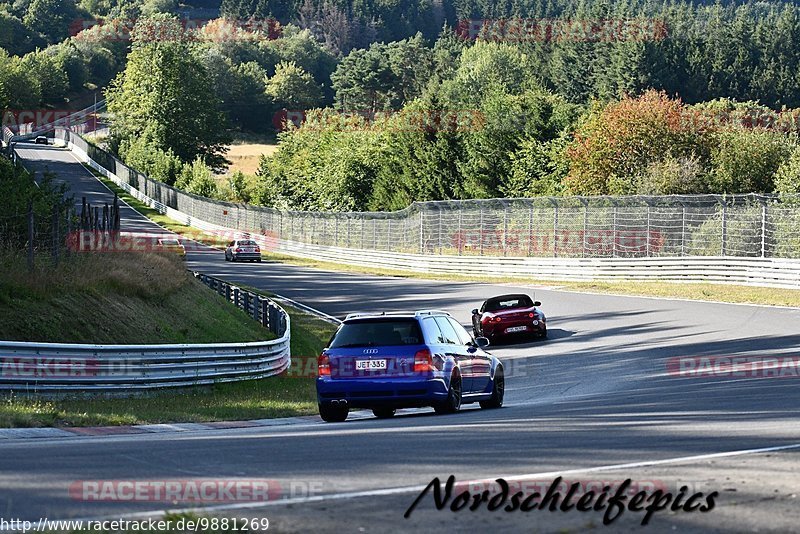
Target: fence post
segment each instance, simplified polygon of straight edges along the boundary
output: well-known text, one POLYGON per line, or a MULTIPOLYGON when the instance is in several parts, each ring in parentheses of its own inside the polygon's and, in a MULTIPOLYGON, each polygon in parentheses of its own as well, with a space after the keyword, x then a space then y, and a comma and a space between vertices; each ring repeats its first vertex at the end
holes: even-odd
POLYGON ((442 210, 441 206, 437 205, 438 213, 438 242, 439 254, 441 255, 443 252, 442 247, 443 249, 443 223, 442 210))
POLYGON ((27 265, 29 272, 32 272, 34 268, 34 216, 32 200, 29 200, 27 217, 28 231, 27 265))
POLYGON ((647 211, 646 242, 646 256, 650 258, 651 252, 650 236, 651 228, 651 206, 649 202, 647 204, 647 211))
POLYGON ((391 217, 387 216, 387 231, 386 246, 386 250, 392 250, 391 247, 391 242, 392 231, 391 233, 392 225, 392 221, 391 217))
POLYGON ((727 227, 727 205, 723 202, 722 211, 722 226, 721 233, 722 231, 721 240, 721 255, 726 256, 727 227))
POLYGON ((529 205, 529 230, 528 251, 527 256, 531 256, 532 251, 533 231, 533 221, 534 217, 533 210, 533 205, 531 201, 528 201, 529 205))
POLYGON ((51 229, 52 233, 52 252, 53 262, 55 266, 58 266, 60 249, 60 236, 59 213, 58 209, 55 205, 53 208, 51 229))
POLYGON ((612 224, 612 257, 617 257, 617 250, 618 232, 617 228, 618 208, 615 202, 613 209, 612 215, 613 219, 612 224))
POLYGON ((588 220, 588 200, 581 197, 581 201, 584 206, 583 228, 582 243, 582 255, 584 258, 587 254, 587 242, 588 220))
POLYGON ((479 201, 480 210, 479 221, 479 237, 480 235, 479 244, 479 254, 483 257, 484 248, 483 244, 484 240, 484 216, 483 203, 479 201))
POLYGON ((559 208, 557 200, 550 198, 551 202, 554 207, 554 217, 553 240, 553 256, 556 257, 558 256, 558 234, 559 212, 559 208))
POLYGON ((457 232, 458 240, 458 255, 461 255, 463 246, 464 237, 462 233, 463 204, 459 203, 458 220, 458 228, 457 232))
MULTIPOLYGON (((766 201, 762 201, 762 232, 761 257, 766 258, 767 235, 766 237, 767 229, 767 222, 768 212, 767 205, 766 201)), ((774 257, 774 250, 773 255, 774 257)))
POLYGON ((681 236, 681 256, 685 256, 686 225, 686 206, 682 202, 682 213, 681 236))
POLYGON ((508 228, 508 205, 503 201, 504 210, 503 229, 503 255, 507 257, 508 242, 507 238, 508 228))
MULTIPOLYGON (((423 210, 421 207, 419 210, 419 250, 420 254, 424 254, 424 240, 423 217, 423 210)), ((363 224, 362 226, 362 241, 363 239, 363 224)))
POLYGON ((351 248, 351 225, 352 219, 348 213, 347 220, 347 248, 351 248))

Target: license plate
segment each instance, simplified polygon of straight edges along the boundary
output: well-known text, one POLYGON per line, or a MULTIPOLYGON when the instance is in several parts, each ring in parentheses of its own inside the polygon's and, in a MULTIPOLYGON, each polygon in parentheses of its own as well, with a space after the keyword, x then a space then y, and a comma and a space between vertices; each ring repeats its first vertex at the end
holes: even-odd
POLYGON ((376 359, 374 360, 356 360, 356 370, 385 370, 387 367, 387 360, 383 359, 376 359))
POLYGON ((525 326, 518 326, 516 327, 511 327, 506 329, 506 332, 509 333, 524 331, 528 328, 525 326))

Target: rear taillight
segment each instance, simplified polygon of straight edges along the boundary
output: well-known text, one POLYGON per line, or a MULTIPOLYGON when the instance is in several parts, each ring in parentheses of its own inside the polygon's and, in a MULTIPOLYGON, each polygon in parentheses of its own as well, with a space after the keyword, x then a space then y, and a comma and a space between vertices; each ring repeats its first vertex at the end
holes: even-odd
POLYGON ((330 363, 330 359, 328 355, 323 352, 318 358, 318 376, 330 376, 331 374, 330 363))
POLYGON ((529 317, 532 318, 536 317, 535 316, 535 314, 533 313, 529 313, 529 317))
POLYGON ((432 355, 430 349, 424 349, 419 351, 415 354, 414 363, 414 372, 419 373, 431 371, 434 369, 432 355))
POLYGON ((260 252, 260 249, 257 245, 254 250, 256 252, 260 252))
POLYGON ((234 250, 237 252, 242 252, 242 249, 239 247, 238 247, 234 250))

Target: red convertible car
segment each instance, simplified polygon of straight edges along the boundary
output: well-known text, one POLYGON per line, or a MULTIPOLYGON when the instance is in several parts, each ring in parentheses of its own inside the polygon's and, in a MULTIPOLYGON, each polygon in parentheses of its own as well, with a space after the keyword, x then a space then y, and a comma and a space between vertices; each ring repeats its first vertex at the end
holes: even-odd
POLYGON ((475 336, 484 336, 494 343, 500 338, 523 335, 543 338, 547 336, 546 318, 543 312, 537 308, 542 304, 538 301, 533 301, 529 296, 522 294, 513 294, 494 297, 486 300, 480 308, 472 310, 472 320, 475 336))

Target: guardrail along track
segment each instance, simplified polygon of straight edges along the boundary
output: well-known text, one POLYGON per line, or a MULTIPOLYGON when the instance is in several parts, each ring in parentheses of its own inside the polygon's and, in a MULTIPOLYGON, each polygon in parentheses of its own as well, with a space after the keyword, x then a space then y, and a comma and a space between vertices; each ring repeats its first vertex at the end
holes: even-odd
POLYGON ((553 280, 660 280, 682 282, 710 282, 800 288, 800 198, 786 199, 755 195, 735 196, 618 197, 545 199, 510 199, 417 203, 403 211, 390 213, 326 213, 286 212, 213 200, 193 195, 153 180, 127 166, 113 156, 86 143, 78 134, 57 128, 56 135, 65 140, 76 155, 138 199, 182 223, 213 233, 247 235, 266 248, 301 257, 372 267, 380 267, 430 273, 539 278, 553 280))

